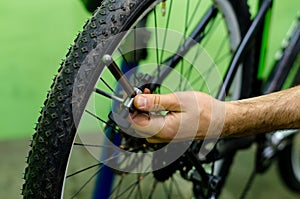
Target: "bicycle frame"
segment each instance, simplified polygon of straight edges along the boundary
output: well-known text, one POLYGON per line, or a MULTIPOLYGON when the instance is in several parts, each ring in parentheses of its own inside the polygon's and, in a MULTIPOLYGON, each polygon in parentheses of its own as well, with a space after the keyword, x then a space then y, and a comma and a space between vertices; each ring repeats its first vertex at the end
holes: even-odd
POLYGON ((268 79, 267 81, 263 93, 268 93, 278 91, 282 88, 283 84, 289 73, 292 67, 292 65, 286 63, 294 62, 293 61, 297 58, 296 55, 292 54, 292 49, 297 49, 293 51, 300 51, 300 25, 299 18, 295 26, 295 30, 291 30, 293 31, 293 35, 290 37, 290 41, 288 46, 283 50, 283 54, 281 58, 275 62, 274 66, 272 68, 271 74, 268 79))
MULTIPOLYGON (((248 49, 251 47, 254 38, 259 39, 257 40, 262 40, 264 29, 264 28, 269 28, 269 23, 268 25, 267 23, 265 27, 263 27, 264 23, 266 20, 266 16, 268 12, 272 9, 273 1, 274 0, 264 0, 260 1, 260 7, 257 14, 254 19, 244 38, 243 38, 234 55, 233 58, 224 78, 222 88, 221 88, 219 93, 217 99, 221 100, 225 100, 226 94, 229 90, 235 75, 238 69, 240 62, 244 59, 248 49)), ((255 50, 256 49, 261 50, 260 42, 256 42, 255 50)), ((258 66, 256 62, 254 66, 258 66)), ((258 53, 256 53, 257 57, 258 53)))

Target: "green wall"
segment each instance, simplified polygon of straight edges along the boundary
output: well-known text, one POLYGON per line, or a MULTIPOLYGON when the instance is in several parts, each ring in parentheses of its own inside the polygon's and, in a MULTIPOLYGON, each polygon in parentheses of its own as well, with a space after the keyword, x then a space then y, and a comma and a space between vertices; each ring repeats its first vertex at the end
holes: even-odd
POLYGON ((79 0, 45 0, 41 1, 35 0, 12 0, 6 1, 2 0, 0 3, 0 23, 1 27, 0 36, 0 133, 0 139, 30 136, 33 132, 34 124, 37 120, 39 113, 41 107, 52 82, 52 79, 56 72, 61 61, 66 53, 68 48, 83 25, 89 15, 81 4, 79 0))

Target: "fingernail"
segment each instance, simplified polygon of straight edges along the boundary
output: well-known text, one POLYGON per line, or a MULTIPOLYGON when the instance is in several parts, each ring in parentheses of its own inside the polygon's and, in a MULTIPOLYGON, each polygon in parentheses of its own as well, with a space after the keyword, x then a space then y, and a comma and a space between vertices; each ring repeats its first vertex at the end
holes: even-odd
POLYGON ((147 99, 146 98, 142 96, 138 96, 137 99, 137 108, 142 109, 144 109, 146 107, 147 99))

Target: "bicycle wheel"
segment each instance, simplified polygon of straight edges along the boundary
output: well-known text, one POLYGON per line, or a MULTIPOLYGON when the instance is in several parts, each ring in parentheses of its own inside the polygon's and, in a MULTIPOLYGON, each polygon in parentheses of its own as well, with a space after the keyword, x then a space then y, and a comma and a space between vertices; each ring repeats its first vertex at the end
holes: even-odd
POLYGON ((292 136, 288 139, 290 143, 289 144, 284 150, 279 153, 278 164, 278 168, 280 176, 283 181, 287 186, 289 188, 293 191, 300 193, 300 153, 300 149, 299 145, 300 139, 300 134, 299 132, 292 136))
MULTIPOLYGON (((283 149, 279 154, 278 163, 280 176, 287 186, 289 188, 293 191, 300 193, 300 132, 294 134, 287 139, 289 145, 283 149)), ((286 64, 290 64, 291 68, 283 88, 299 85, 300 81, 300 52, 299 54, 300 46, 300 33, 299 29, 300 25, 299 18, 297 24, 296 29, 298 33, 290 40, 293 42, 294 46, 293 50, 291 50, 290 57, 291 57, 286 64)))
MULTIPOLYGON (((183 90, 199 90, 213 95, 217 94, 233 53, 250 23, 250 16, 246 0, 241 2, 222 0, 214 3, 198 1, 166 1, 166 13, 160 6, 161 1, 145 0, 141 1, 133 0, 106 1, 103 2, 78 36, 60 68, 45 102, 36 128, 28 158, 28 166, 25 171, 25 182, 23 189, 24 198, 66 198, 92 197, 97 175, 102 184, 95 189, 101 191, 101 197, 122 198, 135 198, 177 197, 184 198, 192 196, 193 181, 186 176, 194 166, 180 158, 184 150, 175 158, 166 163, 171 149, 187 148, 189 143, 180 143, 170 146, 150 144, 125 127, 126 123, 115 121, 118 114, 112 116, 108 113, 117 113, 124 107, 122 100, 129 96, 123 82, 118 85, 120 77, 103 62, 103 58, 108 55, 120 66, 121 76, 129 81, 131 87, 151 87, 151 92, 162 93, 183 90), (165 159, 161 160, 152 154, 159 150, 165 159), (81 129, 98 133, 81 133, 81 129), (109 177, 100 176, 105 174, 109 177)), ((241 79, 241 73, 248 73, 251 67, 243 65, 243 69, 238 72, 240 78, 235 81, 235 86, 228 95, 231 98, 240 98, 242 85, 251 79, 241 79)))

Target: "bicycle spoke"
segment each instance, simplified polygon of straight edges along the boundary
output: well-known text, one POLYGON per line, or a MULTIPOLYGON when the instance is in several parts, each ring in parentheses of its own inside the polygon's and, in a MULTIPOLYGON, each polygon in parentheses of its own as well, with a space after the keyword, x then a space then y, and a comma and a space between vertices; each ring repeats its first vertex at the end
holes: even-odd
MULTIPOLYGON (((186 2, 186 6, 185 17, 183 31, 183 42, 184 44, 187 38, 187 31, 189 26, 188 25, 188 15, 190 7, 190 0, 187 0, 186 2)), ((181 63, 180 74, 183 74, 184 63, 183 61, 185 60, 181 59, 181 63)), ((180 80, 179 84, 181 85, 182 81, 183 81, 183 77, 181 76, 180 75, 180 80)), ((180 88, 178 89, 183 89, 181 88, 180 88)))
POLYGON ((120 189, 122 184, 124 180, 124 176, 123 178, 122 176, 118 183, 111 192, 110 194, 112 197, 112 195, 116 190, 116 195, 119 195, 120 189))
MULTIPOLYGON (((215 33, 216 28, 213 28, 214 24, 216 26, 218 26, 220 22, 220 18, 216 20, 215 19, 217 18, 214 18, 212 22, 207 26, 209 26, 206 33, 204 34, 207 34, 207 32, 210 32, 209 37, 206 37, 205 41, 204 41, 202 46, 205 47, 208 43, 209 42, 211 37, 213 34, 214 31, 215 33), (213 33, 212 31, 213 29, 213 33)), ((201 56, 201 55, 203 52, 202 48, 198 48, 193 59, 193 60, 186 71, 185 71, 184 75, 188 81, 190 79, 193 66, 194 63, 196 62, 197 56, 201 56)), ((220 53, 225 42, 226 42, 225 38, 224 38, 220 45, 220 47, 216 53, 217 57, 215 62, 219 62, 225 59, 227 54, 228 56, 229 54, 229 53, 221 56, 220 53)), ((204 81, 200 81, 201 77, 197 77, 193 80, 191 80, 189 81, 192 86, 196 84, 197 83, 202 82, 199 91, 203 90, 205 83, 204 81)), ((206 79, 207 79, 211 76, 210 74, 215 64, 212 64, 212 65, 208 67, 208 70, 204 72, 202 76, 206 79)), ((185 89, 187 88, 187 84, 188 82, 186 80, 185 86, 182 88, 185 89)))
MULTIPOLYGON (((216 17, 213 17, 210 21, 203 29, 206 32, 202 32, 203 36, 203 39, 205 37, 204 44, 201 46, 205 46, 210 40, 212 33, 210 32, 215 32, 214 25, 218 25, 220 21, 220 19, 219 17, 216 21, 216 17), (205 36, 209 31, 208 37, 205 36)), ((186 70, 185 75, 190 74, 185 79, 189 80, 189 79, 191 72, 191 68, 193 68, 193 62, 194 64, 197 58, 197 55, 200 56, 201 54, 203 52, 200 52, 200 54, 195 55, 193 60, 191 64, 189 66, 190 70, 188 69, 186 70)), ((182 87, 182 79, 183 77, 181 76, 179 83, 176 89, 174 90, 178 91, 186 88, 187 84, 187 82, 184 86, 183 84, 183 88, 180 88, 181 85, 182 87)), ((184 69, 183 63, 181 58, 180 60, 181 62, 180 73, 183 74, 183 67, 184 69)), ((201 43, 202 43, 202 39, 199 39, 198 42, 201 43)), ((184 39, 183 43, 188 39, 184 39)), ((170 58, 168 58, 168 60, 173 60, 170 58)), ((182 48, 184 46, 182 45, 181 45, 182 48)), ((179 47, 178 49, 180 49, 180 46, 179 47)), ((184 34, 183 37, 185 37, 184 34)), ((199 48, 198 51, 200 50, 199 48)), ((177 54, 179 54, 178 52, 177 54)))
MULTIPOLYGON (((205 40, 201 46, 202 46, 202 48, 198 47, 196 52, 190 65, 189 66, 189 71, 188 69, 184 75, 185 76, 187 80, 191 79, 190 78, 191 73, 193 68, 193 66, 195 63, 198 57, 201 56, 204 51, 205 50, 203 50, 205 46, 209 43, 211 36, 212 38, 213 33, 211 29, 215 25, 213 24, 217 24, 220 22, 215 23, 215 19, 217 18, 213 18, 211 23, 210 23, 207 31, 205 34, 206 35, 207 35, 207 36, 204 37, 206 38, 205 40), (208 31, 212 33, 208 35, 207 34, 208 31)), ((186 89, 187 85, 188 82, 189 81, 186 81, 186 85, 185 85, 184 89, 186 89)), ((215 29, 213 30, 214 32, 215 30, 215 29)), ((219 19, 218 21, 220 21, 219 19)), ((200 43, 202 43, 201 41, 200 43)), ((192 83, 191 85, 193 85, 192 83)))
MULTIPOLYGON (((127 59, 125 55, 122 51, 121 48, 118 48, 118 52, 119 52, 122 58, 122 61, 124 61, 127 67, 131 66, 132 62, 131 64, 127 59)), ((133 85, 137 85, 138 82, 137 81, 138 77, 137 79, 137 69, 132 69, 134 68, 130 69, 135 71, 134 72, 132 75, 131 73, 128 75, 126 76, 134 75, 133 82, 134 80, 133 85)), ((135 57, 134 60, 135 58, 134 63, 135 64, 134 67, 137 67, 138 62, 135 57)), ((134 57, 138 56, 136 54, 136 48, 132 49, 134 50, 134 57)), ((136 26, 134 29, 134 35, 137 35, 136 34, 136 26)), ((133 36, 135 37, 137 36, 135 36, 133 36)), ((135 40, 134 42, 136 42, 135 40)), ((134 45, 136 45, 135 43, 134 45)), ((127 70, 126 72, 128 72, 127 70)), ((129 76, 128 78, 130 78, 129 76)))
POLYGON ((156 188, 158 181, 155 179, 154 178, 151 190, 148 197, 146 198, 151 199, 156 188))
POLYGON ((112 89, 108 83, 101 77, 100 78, 100 79, 111 92, 114 93, 114 89, 112 89))
POLYGON ((215 63, 217 64, 219 58, 222 50, 223 50, 223 48, 226 42, 226 38, 223 38, 223 39, 220 44, 220 48, 219 48, 217 52, 216 50, 216 53, 215 60, 216 58, 215 63))
POLYGON ((131 184, 126 187, 123 192, 119 193, 115 198, 121 197, 122 195, 126 193, 130 190, 134 188, 134 186, 138 184, 139 182, 140 181, 146 179, 144 178, 150 174, 148 173, 145 174, 145 175, 141 177, 141 176, 135 181, 131 184))
POLYGON ((177 192, 180 197, 178 198, 184 198, 184 194, 182 193, 181 189, 176 180, 175 181, 173 177, 172 176, 171 180, 175 186, 176 188, 174 189, 178 191, 177 192))
POLYGON ((220 63, 219 64, 223 62, 224 60, 225 62, 225 58, 226 59, 231 55, 229 51, 228 53, 224 53, 223 55, 219 56, 219 57, 216 61, 216 63, 220 63))
MULTIPOLYGON (((170 7, 168 10, 167 21, 165 26, 165 30, 168 30, 169 29, 169 25, 171 17, 171 12, 172 8, 173 0, 170 0, 169 8, 170 7)), ((162 50, 160 58, 161 62, 163 60, 165 50, 164 50, 165 48, 167 36, 168 35, 168 31, 164 31, 164 34, 162 46, 162 50)), ((163 63, 159 63, 161 64, 163 63)))
POLYGON ((201 1, 202 0, 198 0, 196 6, 195 5, 194 10, 191 16, 190 15, 190 19, 188 25, 190 27, 192 22, 196 17, 197 19, 196 14, 198 13, 201 1))
POLYGON ((186 7, 185 20, 184 25, 185 23, 184 32, 183 30, 184 36, 185 36, 187 32, 188 26, 189 28, 188 23, 188 15, 189 17, 188 13, 189 15, 190 5, 190 0, 187 0, 186 3, 186 7))
MULTIPOLYGON (((136 196, 137 199, 144 197, 142 195, 141 184, 139 180, 138 189, 138 194, 136 196), (139 193, 139 197, 138 195, 139 193)), ((142 176, 139 174, 138 173, 138 178, 143 178, 143 176, 142 176)))
POLYGON ((87 186, 93 179, 94 178, 97 176, 100 171, 100 169, 92 175, 79 189, 71 198, 74 198, 87 186))
MULTIPOLYGON (((120 157, 120 156, 124 154, 123 153, 119 153, 119 154, 113 156, 101 161, 101 162, 90 166, 75 172, 66 176, 66 178, 69 178, 73 176, 88 170, 93 168, 97 166, 100 166, 100 171, 101 169, 105 163, 109 163, 108 162, 120 157)), ((144 146, 139 146, 137 147, 136 147, 128 151, 129 152, 133 152, 138 149, 144 146)), ((134 161, 138 161, 136 158, 134 161)))
MULTIPOLYGON (((208 78, 205 79, 208 79, 209 76, 211 76, 206 74, 211 74, 212 70, 213 72, 213 67, 209 67, 209 70, 206 71, 203 76, 208 78)), ((206 85, 204 84, 207 82, 203 81, 202 80, 202 84, 200 86, 199 90, 203 90, 206 85)))
POLYGON ((119 155, 114 156, 107 159, 105 161, 101 161, 101 162, 90 166, 75 172, 66 176, 66 178, 69 178, 76 175, 88 170, 89 170, 97 166, 100 166, 99 170, 101 171, 102 168, 106 162, 113 160, 121 156, 123 154, 119 154, 119 155))
MULTIPOLYGON (((144 175, 138 174, 138 176, 137 181, 136 181, 129 185, 121 192, 121 188, 124 181, 124 178, 128 175, 124 173, 124 174, 121 175, 121 178, 118 183, 111 192, 110 194, 112 197, 112 195, 116 196, 113 198, 117 198, 120 197, 124 194, 135 187, 132 186, 138 185, 136 186, 140 186, 140 182, 145 179, 146 175, 147 177, 149 173, 147 173, 144 175)), ((141 195, 141 193, 139 194, 141 195)), ((141 198, 143 197, 139 197, 141 198)))
MULTIPOLYGON (((168 194, 169 192, 168 197, 169 198, 171 199, 171 193, 173 193, 173 184, 175 184, 171 182, 169 185, 169 191, 168 194)), ((172 176, 171 179, 173 178, 172 176)))
POLYGON ((132 195, 134 190, 137 189, 138 185, 139 187, 140 182, 139 175, 138 178, 136 179, 138 179, 134 185, 136 185, 132 187, 127 197, 129 199, 131 198, 131 194, 132 195))
POLYGON ((88 110, 85 110, 85 112, 86 112, 90 115, 96 119, 100 121, 106 125, 110 127, 117 132, 120 132, 120 129, 118 129, 114 126, 116 125, 113 125, 102 119, 88 110))
MULTIPOLYGON (((187 69, 184 75, 185 78, 186 76, 186 80, 190 80, 193 68, 194 68, 194 65, 199 55, 200 57, 203 51, 199 46, 197 49, 197 51, 194 56, 192 61, 189 65, 188 70, 187 69)), ((183 89, 186 90, 188 86, 189 82, 190 81, 186 81, 183 89)))
MULTIPOLYGON (((207 79, 212 75, 208 75, 211 74, 214 68, 215 63, 212 63, 208 68, 208 70, 203 73, 203 76, 207 79)), ((205 81, 202 81, 202 85, 201 83, 199 90, 203 90, 205 85, 205 81)), ((224 55, 218 60, 221 60, 227 57, 225 56, 227 55, 224 55)), ((194 83, 199 82, 199 79, 196 79, 192 82, 194 83)), ((218 87, 222 85, 217 85, 217 88, 220 88, 218 87)))
POLYGON ((132 184, 127 188, 125 189, 126 191, 121 193, 121 194, 116 197, 116 198, 120 197, 124 194, 125 194, 129 191, 128 197, 126 198, 130 198, 130 197, 132 193, 136 187, 137 184, 139 184, 139 180, 141 179, 138 179, 137 181, 132 184))
POLYGON ((113 100, 120 103, 124 103, 124 99, 114 95, 101 90, 97 88, 96 87, 94 92, 96 92, 96 93, 105 97, 113 100))
POLYGON ((172 191, 170 191, 171 189, 169 188, 173 185, 171 184, 173 183, 169 183, 169 185, 170 187, 168 188, 167 188, 165 183, 164 182, 163 187, 164 191, 168 199, 172 198, 171 197, 171 195, 172 191))
POLYGON ((74 143, 74 146, 91 147, 100 148, 113 148, 113 147, 109 145, 105 145, 93 144, 86 144, 78 143, 74 143))
POLYGON ((126 57, 125 56, 125 55, 120 48, 118 48, 118 52, 119 52, 123 60, 126 64, 127 65, 129 65, 129 63, 126 57))
POLYGON ((158 29, 157 18, 156 7, 154 10, 153 16, 154 14, 154 18, 153 21, 154 19, 155 33, 155 39, 156 37, 155 41, 156 49, 155 48, 156 52, 156 62, 158 65, 158 77, 159 79, 160 69, 160 64, 158 46, 158 29))
MULTIPOLYGON (((186 11, 185 17, 183 31, 183 36, 182 40, 183 40, 182 44, 185 43, 185 42, 187 38, 187 33, 188 25, 187 27, 188 16, 190 5, 189 7, 190 3, 189 5, 190 1, 188 0, 186 2, 186 9, 185 13, 186 11)), ((181 59, 180 75, 181 74, 183 74, 184 63, 184 59, 181 59)), ((179 90, 181 90, 184 88, 181 88, 182 83, 183 79, 183 76, 180 76, 179 84, 178 88, 179 86, 179 90)))
POLYGON ((100 166, 100 170, 103 166, 103 163, 99 163, 95 164, 86 168, 80 170, 66 176, 66 178, 69 178, 85 171, 89 170, 98 166, 100 166))

